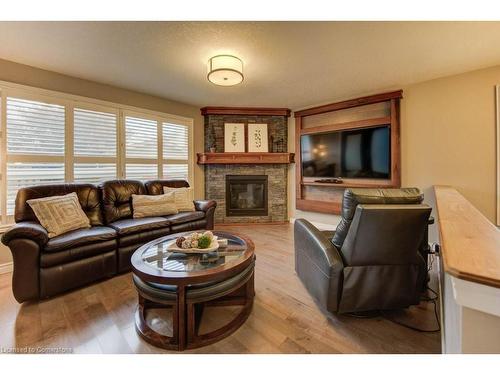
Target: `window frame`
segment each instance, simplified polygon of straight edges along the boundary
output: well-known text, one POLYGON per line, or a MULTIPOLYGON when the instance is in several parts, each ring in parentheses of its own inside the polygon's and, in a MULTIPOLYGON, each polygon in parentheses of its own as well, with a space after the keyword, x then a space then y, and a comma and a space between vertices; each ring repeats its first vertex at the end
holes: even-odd
POLYGON ((74 164, 112 163, 116 163, 116 175, 118 179, 125 178, 125 168, 128 160, 130 159, 130 164, 157 164, 159 179, 163 178, 163 165, 168 164, 188 164, 188 183, 194 187, 194 119, 190 118, 92 98, 17 84, 0 80, 0 232, 12 225, 11 220, 12 215, 7 215, 7 163, 12 162, 32 162, 36 163, 51 162, 64 163, 65 182, 74 182, 74 164), (13 97, 64 106, 65 114, 65 134, 64 155, 60 156, 18 154, 14 155, 7 154, 7 97, 13 97), (74 156, 74 112, 74 108, 115 114, 117 130, 116 157, 98 156, 74 156), (157 124, 157 159, 127 158, 126 159, 125 140, 125 116, 130 116, 155 120, 157 124), (187 126, 188 132, 188 160, 163 159, 163 126, 164 122, 187 126))

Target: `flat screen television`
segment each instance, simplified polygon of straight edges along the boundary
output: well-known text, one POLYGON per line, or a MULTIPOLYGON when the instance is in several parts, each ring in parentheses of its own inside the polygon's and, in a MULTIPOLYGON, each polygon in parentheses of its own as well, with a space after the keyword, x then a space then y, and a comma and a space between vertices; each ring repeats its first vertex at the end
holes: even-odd
POLYGON ((337 131, 301 136, 301 147, 302 173, 304 177, 327 178, 355 178, 378 179, 390 179, 391 162, 390 157, 390 126, 381 126, 369 128, 337 131))

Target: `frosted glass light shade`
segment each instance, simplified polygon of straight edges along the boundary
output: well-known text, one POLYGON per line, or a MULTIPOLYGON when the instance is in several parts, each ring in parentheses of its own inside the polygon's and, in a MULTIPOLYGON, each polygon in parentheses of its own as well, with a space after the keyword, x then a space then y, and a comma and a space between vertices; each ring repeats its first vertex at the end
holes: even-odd
POLYGON ((239 58, 229 55, 219 55, 211 58, 208 64, 208 75, 207 77, 209 81, 217 85, 224 86, 231 86, 239 84, 243 81, 243 63, 239 58))

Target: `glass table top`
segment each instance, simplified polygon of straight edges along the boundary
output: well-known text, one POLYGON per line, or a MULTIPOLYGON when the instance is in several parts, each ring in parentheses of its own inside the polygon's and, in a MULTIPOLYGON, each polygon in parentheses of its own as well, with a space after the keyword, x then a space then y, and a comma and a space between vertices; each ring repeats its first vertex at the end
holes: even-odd
POLYGON ((216 251, 202 254, 186 254, 167 250, 168 246, 175 241, 175 237, 152 245, 145 249, 141 255, 142 261, 148 266, 158 270, 173 272, 180 272, 201 271, 217 267, 237 260, 244 254, 247 249, 245 241, 236 236, 214 232, 218 239, 226 238, 229 244, 224 247, 219 247, 216 251))

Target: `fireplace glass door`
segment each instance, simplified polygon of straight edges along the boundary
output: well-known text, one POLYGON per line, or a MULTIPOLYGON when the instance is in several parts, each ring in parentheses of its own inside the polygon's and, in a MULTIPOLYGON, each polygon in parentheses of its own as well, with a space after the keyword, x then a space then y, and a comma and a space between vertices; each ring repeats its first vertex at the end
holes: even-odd
POLYGON ((226 175, 226 216, 268 216, 268 178, 264 175, 250 176, 252 175, 226 175))

